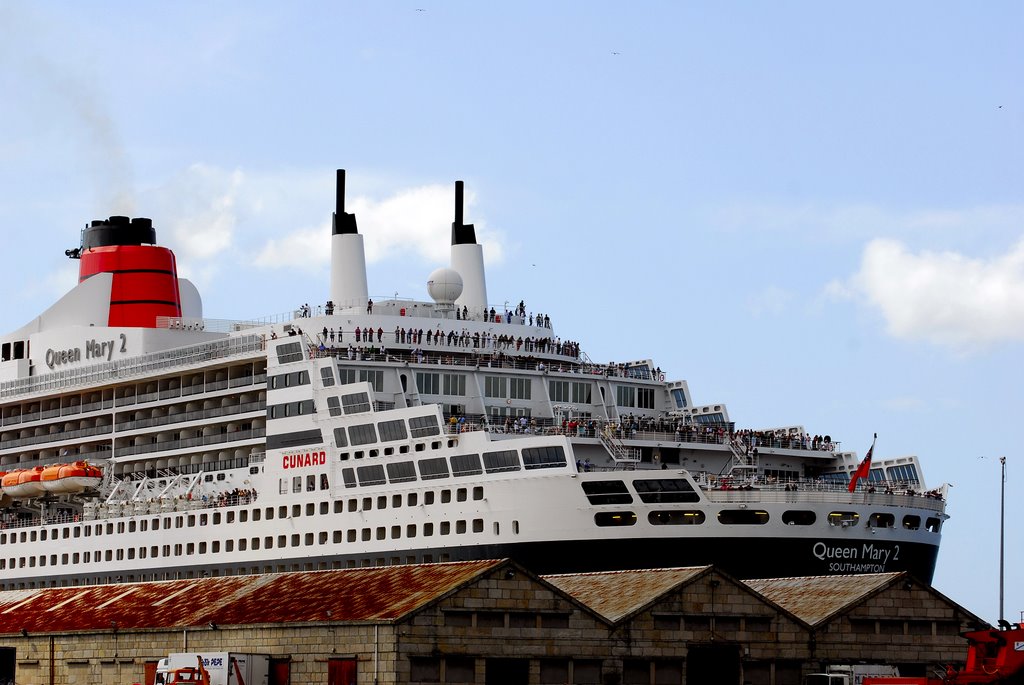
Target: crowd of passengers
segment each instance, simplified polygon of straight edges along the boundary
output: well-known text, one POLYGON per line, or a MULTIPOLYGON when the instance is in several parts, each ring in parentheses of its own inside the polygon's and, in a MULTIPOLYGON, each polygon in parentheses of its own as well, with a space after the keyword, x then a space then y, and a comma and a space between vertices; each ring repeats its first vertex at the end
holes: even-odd
MULTIPOLYGON (((251 503, 257 500, 257 491, 253 489, 242 489, 236 488, 232 490, 218 493, 211 495, 203 494, 200 500, 205 507, 220 507, 251 503)), ((190 492, 186 499, 193 500, 194 498, 190 492)))
POLYGON ((828 435, 791 434, 785 429, 767 430, 731 430, 720 424, 697 425, 687 424, 681 419, 634 416, 630 413, 619 422, 589 419, 584 421, 562 420, 561 427, 563 433, 582 437, 595 437, 598 433, 607 430, 616 439, 635 438, 640 434, 653 433, 672 436, 675 442, 692 442, 708 444, 726 444, 730 442, 748 454, 759 447, 822 451, 834 451, 837 446, 828 435))
POLYGON ((469 349, 553 354, 577 359, 580 352, 579 344, 573 341, 562 341, 556 337, 527 337, 476 331, 471 333, 465 327, 461 331, 436 329, 408 328, 396 327, 393 333, 386 333, 380 326, 376 330, 356 327, 353 332, 354 342, 344 343, 342 330, 324 327, 316 337, 315 346, 320 353, 328 351, 336 357, 342 349, 351 355, 360 347, 369 346, 372 354, 377 345, 383 352, 386 338, 388 344, 469 349))
MULTIPOLYGON (((540 313, 527 312, 526 304, 522 299, 517 306, 511 311, 506 308, 503 315, 492 306, 489 310, 485 307, 479 314, 475 312, 471 313, 467 306, 454 309, 456 320, 482 320, 486 322, 501 323, 513 323, 513 317, 517 317, 518 322, 534 327, 551 329, 550 316, 540 313)), ((319 305, 312 307, 307 303, 300 305, 297 310, 297 314, 302 319, 325 314, 329 316, 333 315, 335 308, 334 303, 329 300, 323 306, 319 305)), ((372 315, 374 304, 372 299, 367 302, 366 311, 368 315, 372 315)), ((338 333, 338 340, 341 341, 341 329, 338 333)))

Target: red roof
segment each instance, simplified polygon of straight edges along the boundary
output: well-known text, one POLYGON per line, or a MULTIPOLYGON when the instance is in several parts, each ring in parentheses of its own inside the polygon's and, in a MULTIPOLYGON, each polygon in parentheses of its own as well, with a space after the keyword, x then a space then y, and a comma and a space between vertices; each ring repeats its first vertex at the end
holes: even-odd
POLYGON ((397 620, 509 561, 486 560, 443 564, 404 565, 333 571, 300 572, 107 585, 0 591, 0 634, 105 630, 117 629, 178 628, 192 626, 291 623, 337 621, 389 622, 397 620))

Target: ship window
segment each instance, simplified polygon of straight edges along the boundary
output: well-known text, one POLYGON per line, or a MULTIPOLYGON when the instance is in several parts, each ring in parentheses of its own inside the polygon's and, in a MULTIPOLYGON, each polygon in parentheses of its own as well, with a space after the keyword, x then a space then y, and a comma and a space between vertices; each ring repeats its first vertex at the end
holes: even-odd
POLYGON ((330 417, 337 417, 342 415, 342 410, 340 400, 337 396, 327 396, 327 403, 330 417))
POLYGON ((287 547, 287 536, 283 535, 278 535, 276 546, 279 548, 283 548, 287 547))
POLYGON ((482 533, 484 529, 484 524, 482 519, 474 519, 472 522, 472 533, 482 533))
POLYGON ((418 502, 418 494, 414 492, 407 495, 407 506, 416 506, 418 502))
POLYGON ((306 492, 312 492, 316 490, 316 475, 312 474, 308 474, 306 477, 306 492))
POLYGON ((941 527, 941 522, 939 518, 933 517, 929 517, 926 521, 926 528, 929 532, 938 533, 941 527))
POLYGON ((342 407, 346 415, 369 412, 371 409, 368 393, 363 392, 353 393, 342 396, 342 407))
MULTIPOLYGON (((238 540, 238 551, 247 551, 248 542, 246 538, 242 538, 238 540)), ((178 553, 176 550, 176 554, 178 553)))
POLYGON ((351 445, 355 446, 360 445, 370 444, 377 441, 377 437, 374 424, 370 423, 368 424, 356 425, 349 427, 349 436, 351 445))
POLYGON ((449 521, 441 521, 439 529, 439 535, 449 535, 451 531, 451 526, 449 521))
POLYGON ((904 529, 915 530, 919 529, 921 524, 921 520, 920 516, 914 515, 905 515, 902 524, 904 529))
POLYGON ((382 442, 390 441, 403 440, 407 439, 408 435, 404 420, 399 419, 390 421, 383 421, 378 424, 379 435, 382 442))
POLYGON ((829 512, 828 519, 829 524, 833 526, 849 527, 858 525, 860 516, 858 512, 840 511, 829 512))
POLYGON ((673 479, 636 480, 632 483, 643 503, 694 503, 700 501, 700 496, 694 490, 689 481, 681 478, 673 479))
POLYGON ((291 536, 290 543, 292 547, 297 547, 300 543, 300 534, 292 534, 291 536))
POLYGON ((485 452, 483 455, 483 461, 484 467, 487 473, 494 473, 508 471, 518 471, 520 467, 518 455, 515 450, 505 450, 494 452, 485 452))
POLYGON ((302 476, 293 476, 292 481, 292 492, 297 493, 302 492, 302 476))
POLYGON ((423 536, 432 536, 434 533, 434 523, 423 523, 423 536))
POLYGON ((705 523, 705 515, 702 511, 696 510, 673 510, 669 511, 653 511, 648 514, 648 520, 651 525, 699 525, 705 523))
POLYGON ((364 511, 372 510, 373 503, 373 499, 369 497, 364 497, 362 500, 361 510, 364 511))
POLYGON ((314 533, 306 533, 304 537, 304 542, 305 546, 312 546, 314 543, 314 533))
POLYGON ((351 498, 347 500, 347 510, 350 512, 354 512, 358 511, 358 500, 355 498, 351 498))
POLYGON ((320 490, 325 490, 329 489, 329 480, 327 474, 321 474, 320 477, 320 487, 319 485, 320 490))
POLYGON ((458 502, 463 502, 467 501, 467 492, 466 488, 458 488, 456 492, 456 498, 458 502))
POLYGON ((394 447, 385 447, 384 450, 384 456, 390 456, 394 454, 394 447))
POLYGON ((457 520, 456 523, 456 534, 465 534, 467 530, 467 525, 465 520, 457 520))
POLYGON ((615 512, 599 512, 595 514, 595 524, 602 527, 619 526, 630 526, 635 525, 637 518, 635 513, 630 511, 617 511, 615 512))
POLYGON ((816 519, 816 512, 808 510, 791 510, 783 512, 782 521, 785 525, 811 525, 815 523, 816 519))
POLYGON ((355 478, 354 469, 350 467, 342 469, 343 482, 344 482, 346 488, 351 488, 356 487, 356 482, 355 478))
POLYGON ((300 361, 304 358, 301 343, 297 342, 281 344, 277 346, 277 354, 279 364, 283 364, 300 361))
POLYGON ((588 481, 580 483, 590 503, 594 505, 621 504, 632 504, 633 498, 622 480, 611 480, 609 481, 588 481))
POLYGON ((248 521, 248 513, 250 513, 246 510, 243 510, 239 512, 239 521, 244 523, 248 521))
POLYGON ((292 505, 291 511, 291 515, 293 518, 297 518, 301 517, 302 513, 302 509, 301 505, 295 504, 297 505, 292 505))
POLYGON ((378 509, 382 510, 387 508, 387 496, 382 495, 377 497, 377 503, 376 505, 378 509))
POLYGON ((332 368, 328 366, 329 367, 321 367, 321 373, 322 383, 324 387, 330 387, 334 385, 335 381, 332 368))
POLYGON ((760 510, 744 509, 738 509, 734 510, 721 510, 718 514, 718 518, 719 522, 725 525, 762 525, 767 524, 770 518, 768 512, 760 510))
MULTIPOLYGON (((204 541, 199 543, 198 548, 199 554, 207 554, 208 543, 204 541)), ((145 551, 143 547, 141 551, 145 551)))
POLYGON ((451 491, 446 489, 441 491, 441 503, 451 503, 451 491))
POLYGON ((455 455, 451 457, 451 467, 453 476, 457 477, 475 475, 480 475, 482 470, 479 454, 467 454, 465 455, 455 455))
POLYGON ((440 434, 440 429, 435 415, 428 415, 426 416, 413 417, 408 421, 412 438, 420 438, 440 434))
POLYGON ((372 464, 364 466, 357 467, 357 474, 360 485, 365 486, 378 485, 385 484, 384 466, 380 464, 372 464))
POLYGON ((346 534, 347 542, 352 543, 356 542, 357 538, 357 531, 354 529, 349 529, 346 534))
POLYGON ((444 478, 449 476, 447 461, 443 456, 437 458, 423 459, 418 462, 419 466, 420 476, 423 480, 427 480, 440 478, 444 478))
POLYGON ((221 543, 218 541, 212 541, 210 546, 211 548, 211 553, 216 554, 220 552, 221 543))
POLYGON ((435 493, 432 491, 425 491, 424 494, 424 505, 430 505, 434 504, 435 500, 435 493))
POLYGON ((395 525, 391 527, 391 531, 390 535, 391 539, 401 539, 401 525, 395 525))
POLYGON ((484 500, 483 491, 483 486, 477 486, 473 488, 473 500, 484 500))
POLYGON ((376 528, 376 540, 386 540, 386 528, 382 526, 376 528))
POLYGON ((313 516, 316 514, 315 507, 315 503, 306 503, 306 516, 313 516))
POLYGON ((415 377, 418 392, 424 394, 430 394, 435 395, 440 394, 440 374, 436 373, 417 372, 415 377))
POLYGON ((560 446, 547 446, 549 447, 529 448, 524 448, 522 451, 523 462, 527 470, 535 469, 564 467, 566 464, 566 460, 563 448, 560 446))
POLYGON ((872 513, 869 517, 867 525, 869 527, 886 528, 893 528, 895 525, 895 518, 893 514, 889 513, 872 513))

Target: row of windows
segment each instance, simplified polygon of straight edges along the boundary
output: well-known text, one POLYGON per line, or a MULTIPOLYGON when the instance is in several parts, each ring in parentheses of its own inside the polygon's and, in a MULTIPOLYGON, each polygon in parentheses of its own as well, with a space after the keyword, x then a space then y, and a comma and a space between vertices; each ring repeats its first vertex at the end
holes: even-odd
MULTIPOLYGON (((291 547, 308 547, 319 545, 389 540, 405 538, 426 537, 484 533, 484 519, 460 520, 432 523, 382 526, 299 534, 269 536, 158 545, 122 548, 106 551, 65 553, 60 556, 60 565, 97 563, 152 558, 161 558, 224 553, 242 552, 250 550, 284 549, 291 547)), ((54 566, 58 565, 58 554, 37 556, 0 558, 0 569, 54 566)), ((499 534, 500 530, 498 521, 493 523, 494 533, 499 534)))
MULTIPOLYGON (((636 480, 632 484, 642 501, 647 504, 668 503, 693 503, 701 501, 701 497, 687 480, 677 478, 669 479, 636 480)), ((609 481, 584 481, 581 485, 590 503, 596 505, 619 504, 633 504, 633 498, 624 482, 620 480, 609 481)))
POLYGON ((307 370, 276 375, 269 377, 269 389, 278 389, 306 385, 310 384, 310 378, 307 370))
MULTIPOLYGON (((705 512, 698 510, 665 510, 648 513, 648 522, 652 525, 702 525, 706 519, 705 512)), ((724 525, 763 525, 769 523, 770 517, 767 511, 747 509, 722 510, 717 513, 717 520, 724 525)), ((637 517, 634 511, 608 511, 595 514, 595 524, 603 527, 630 526, 637 524, 637 517)), ((783 523, 787 525, 813 525, 816 520, 816 512, 805 510, 785 511, 782 516, 783 523)), ((855 512, 831 512, 828 516, 829 525, 846 527, 858 524, 859 515, 855 512)), ((920 517, 915 515, 906 515, 903 521, 903 528, 915 530, 920 528, 920 517)), ((888 525, 868 524, 877 527, 893 527, 894 517, 890 514, 872 514, 871 519, 888 522, 888 525)), ((926 520, 926 529, 931 532, 939 532, 941 522, 939 518, 931 517, 926 520)))
POLYGON ((310 415, 316 412, 313 400, 312 399, 267 406, 267 419, 275 419, 295 416, 310 415))
POLYGON ((412 437, 417 438, 440 434, 440 429, 436 415, 428 415, 410 419, 408 430, 404 419, 399 419, 354 425, 347 428, 341 427, 335 428, 333 432, 336 446, 341 447, 366 445, 381 442, 390 442, 407 440, 412 430, 412 437))
POLYGON ((370 486, 411 482, 417 480, 417 466, 420 479, 424 481, 452 477, 472 476, 510 471, 565 467, 567 463, 562 446, 527 448, 522 450, 522 463, 515 449, 483 453, 482 457, 477 453, 443 457, 423 458, 415 461, 390 462, 383 464, 367 464, 362 466, 342 468, 342 475, 346 487, 370 486))
MULTIPOLYGON (((114 522, 96 523, 42 530, 39 536, 35 530, 0 534, 0 545, 19 542, 31 542, 85 537, 188 528, 253 521, 306 517, 334 513, 367 511, 380 509, 394 508, 418 506, 422 497, 422 504, 428 506, 437 503, 464 502, 471 496, 474 501, 484 500, 484 488, 476 485, 471 491, 466 488, 448 489, 418 493, 397 494, 339 500, 314 503, 260 507, 248 509, 170 515, 114 522)), ((321 490, 326 488, 326 474, 321 474, 321 490)), ((282 487, 285 492, 290 479, 281 479, 282 487)), ((317 476, 309 475, 306 482, 315 484, 317 476)))

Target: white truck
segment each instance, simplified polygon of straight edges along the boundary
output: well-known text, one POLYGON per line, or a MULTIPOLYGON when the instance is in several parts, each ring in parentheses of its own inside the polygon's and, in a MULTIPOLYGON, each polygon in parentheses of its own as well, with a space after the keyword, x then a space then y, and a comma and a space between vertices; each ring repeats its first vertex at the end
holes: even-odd
POLYGON ((205 685, 268 685, 270 668, 268 655, 231 652, 186 652, 171 654, 158 662, 154 685, 171 685, 177 683, 193 683, 205 685))
POLYGON ((893 666, 878 664, 854 664, 852 665, 833 665, 827 668, 825 673, 808 674, 804 678, 804 685, 861 685, 865 677, 899 677, 899 670, 893 666))

